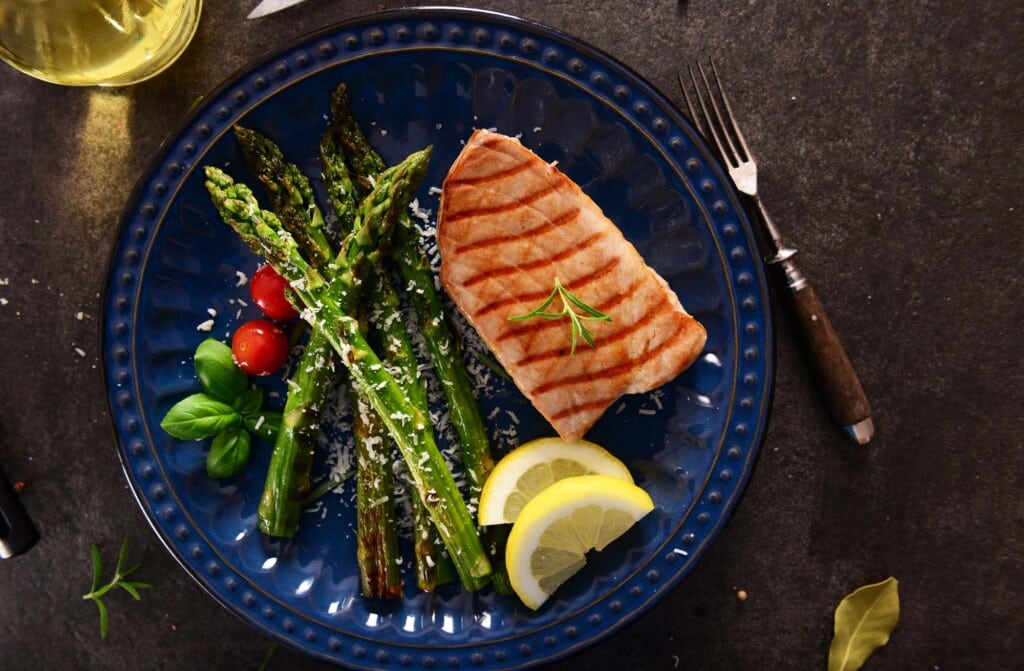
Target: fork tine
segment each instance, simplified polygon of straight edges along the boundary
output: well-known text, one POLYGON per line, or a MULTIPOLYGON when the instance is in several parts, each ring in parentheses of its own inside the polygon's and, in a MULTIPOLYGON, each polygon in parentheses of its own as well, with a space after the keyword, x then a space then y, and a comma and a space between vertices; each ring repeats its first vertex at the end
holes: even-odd
MULTIPOLYGON (((735 163, 739 163, 743 158, 737 150, 730 134, 730 127, 734 132, 736 129, 736 125, 731 116, 729 118, 731 123, 727 123, 723 117, 715 97, 714 92, 703 67, 698 61, 697 66, 706 90, 716 119, 721 129, 730 150, 728 160, 735 163)), ((716 84, 720 94, 724 94, 720 82, 717 77, 717 71, 713 70, 715 76, 716 84)), ((714 68, 713 61, 709 60, 711 67, 714 68)), ((724 158, 725 153, 719 146, 724 158)))
POLYGON ((735 120, 735 116, 733 112, 729 101, 726 95, 713 60, 709 59, 709 63, 720 95, 725 107, 726 113, 729 119, 731 128, 739 144, 743 151, 743 160, 754 160, 742 134, 735 120))
MULTIPOLYGON (((720 138, 720 134, 713 118, 705 102, 705 97, 701 92, 701 87, 698 82, 692 66, 687 66, 688 73, 693 84, 695 95, 702 111, 704 120, 708 130, 718 149, 720 156, 727 161, 731 161, 720 138)), ((724 128, 719 116, 719 125, 724 128)), ((707 88, 708 93, 710 96, 710 89, 707 88)))
POLYGON ((682 72, 678 72, 677 77, 679 85, 684 97, 691 122, 697 127, 697 130, 702 132, 701 125, 701 119, 696 113, 696 111, 690 96, 688 92, 689 88, 686 84, 682 72))

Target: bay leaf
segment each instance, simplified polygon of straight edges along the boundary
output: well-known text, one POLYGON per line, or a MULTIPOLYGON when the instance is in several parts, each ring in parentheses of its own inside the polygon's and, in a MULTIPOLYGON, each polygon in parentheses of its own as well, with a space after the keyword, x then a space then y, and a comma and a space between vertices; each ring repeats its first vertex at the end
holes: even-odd
POLYGON ((874 651, 888 642, 890 635, 897 625, 899 617, 898 581, 892 576, 881 582, 860 587, 844 597, 837 607, 834 616, 834 637, 829 648, 828 671, 854 671, 860 668, 874 651))

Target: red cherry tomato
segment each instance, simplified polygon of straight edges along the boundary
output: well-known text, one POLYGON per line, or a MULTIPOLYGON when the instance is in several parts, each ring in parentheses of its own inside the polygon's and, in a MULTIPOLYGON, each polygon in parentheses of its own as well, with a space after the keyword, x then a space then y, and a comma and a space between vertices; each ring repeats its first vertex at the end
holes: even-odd
POLYGON ((263 265, 255 273, 250 281, 249 286, 250 293, 256 305, 270 318, 279 321, 287 321, 295 318, 299 314, 291 304, 286 297, 285 291, 289 286, 288 282, 269 265, 263 265))
POLYGON ((275 372, 281 368, 287 360, 289 352, 289 343, 285 332, 277 325, 267 320, 258 319, 244 323, 236 331, 232 340, 232 350, 233 358, 238 367, 246 373, 255 376, 264 376, 275 372))

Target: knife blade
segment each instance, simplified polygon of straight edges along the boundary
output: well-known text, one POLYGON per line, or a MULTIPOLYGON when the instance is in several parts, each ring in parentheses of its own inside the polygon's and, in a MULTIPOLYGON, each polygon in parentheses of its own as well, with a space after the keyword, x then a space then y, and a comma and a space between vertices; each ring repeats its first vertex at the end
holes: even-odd
POLYGON ((301 3, 305 0, 263 0, 248 14, 247 19, 254 19, 267 16, 276 12, 301 3))

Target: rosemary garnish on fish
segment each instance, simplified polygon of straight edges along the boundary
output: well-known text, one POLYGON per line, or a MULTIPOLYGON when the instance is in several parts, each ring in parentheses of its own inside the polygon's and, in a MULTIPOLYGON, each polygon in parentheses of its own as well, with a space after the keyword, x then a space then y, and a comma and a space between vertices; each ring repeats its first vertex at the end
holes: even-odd
POLYGON ((577 342, 580 335, 592 348, 596 347, 592 334, 582 322, 589 321, 611 322, 613 318, 583 301, 561 283, 557 275, 554 280, 554 289, 542 304, 532 311, 526 314, 509 317, 509 321, 522 321, 537 317, 551 319, 560 319, 568 316, 570 321, 571 339, 570 356, 575 353, 577 342), (563 306, 560 312, 546 312, 556 297, 560 298, 563 306))

